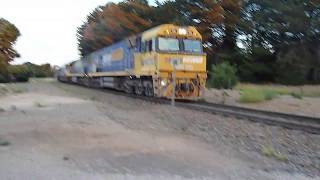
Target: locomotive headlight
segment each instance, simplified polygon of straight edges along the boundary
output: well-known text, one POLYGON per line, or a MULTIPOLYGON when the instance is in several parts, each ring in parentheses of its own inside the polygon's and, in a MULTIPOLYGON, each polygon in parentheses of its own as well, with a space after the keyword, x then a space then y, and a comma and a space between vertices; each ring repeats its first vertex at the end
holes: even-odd
POLYGON ((187 30, 182 28, 180 28, 179 30, 178 28, 178 33, 181 35, 186 35, 187 34, 187 30))
POLYGON ((161 85, 164 86, 167 84, 166 80, 161 80, 161 85))

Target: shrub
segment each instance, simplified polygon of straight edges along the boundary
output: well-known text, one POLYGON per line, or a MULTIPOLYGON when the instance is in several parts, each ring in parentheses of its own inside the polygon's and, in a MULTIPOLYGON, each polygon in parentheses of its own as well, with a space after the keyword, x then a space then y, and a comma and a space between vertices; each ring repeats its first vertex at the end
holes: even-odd
POLYGON ((271 100, 280 95, 282 95, 280 93, 272 90, 265 90, 263 91, 265 99, 266 100, 271 100))
POLYGON ((261 102, 265 100, 265 95, 260 91, 243 91, 242 93, 241 91, 241 95, 239 101, 239 102, 244 103, 254 103, 261 102))
POLYGON ((50 65, 51 64, 47 64, 39 65, 33 64, 29 62, 28 62, 24 64, 28 69, 30 73, 30 77, 52 77, 53 75, 53 71, 50 65))
POLYGON ((239 102, 244 103, 254 103, 271 100, 275 98, 276 96, 280 95, 280 93, 276 91, 266 89, 262 89, 248 88, 249 89, 245 89, 241 90, 241 95, 239 101, 239 102))
POLYGON ((0 73, 0 83, 8 83, 9 81, 9 80, 8 76, 0 73))
POLYGON ((23 82, 27 82, 29 79, 29 72, 27 67, 23 65, 11 65, 8 67, 8 71, 12 79, 12 81, 23 82))
POLYGON ((237 81, 236 71, 234 67, 228 63, 225 62, 218 65, 214 65, 212 66, 212 70, 213 71, 209 72, 210 76, 209 81, 209 86, 212 87, 220 89, 224 88, 225 89, 230 89, 234 87, 237 83, 238 79, 237 81))
POLYGON ((277 75, 276 82, 287 85, 301 85, 311 83, 319 83, 320 79, 317 76, 317 70, 319 66, 319 61, 317 61, 319 58, 316 50, 312 50, 312 48, 308 47, 310 45, 304 44, 293 45, 289 46, 282 50, 278 52, 275 71, 277 75))
POLYGON ((0 56, 0 83, 5 83, 9 82, 8 71, 7 66, 8 68, 8 64, 4 63, 3 60, 2 61, 0 56))
POLYGON ((269 146, 262 146, 261 151, 264 156, 268 157, 272 157, 276 159, 276 160, 283 161, 288 161, 288 158, 280 152, 278 151, 276 151, 276 150, 269 146))

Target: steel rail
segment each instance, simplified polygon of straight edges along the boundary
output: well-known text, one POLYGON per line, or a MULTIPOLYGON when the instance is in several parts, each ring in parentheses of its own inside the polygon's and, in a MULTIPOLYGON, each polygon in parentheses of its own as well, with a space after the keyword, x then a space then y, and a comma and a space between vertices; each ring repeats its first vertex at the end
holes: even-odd
POLYGON ((260 110, 253 109, 227 105, 219 104, 204 102, 200 102, 196 103, 177 103, 178 106, 187 108, 192 109, 199 110, 216 114, 220 114, 234 117, 242 119, 247 119, 251 121, 258 122, 266 124, 284 127, 290 129, 301 130, 310 133, 316 134, 320 134, 320 118, 314 117, 306 116, 291 114, 276 112, 260 110))

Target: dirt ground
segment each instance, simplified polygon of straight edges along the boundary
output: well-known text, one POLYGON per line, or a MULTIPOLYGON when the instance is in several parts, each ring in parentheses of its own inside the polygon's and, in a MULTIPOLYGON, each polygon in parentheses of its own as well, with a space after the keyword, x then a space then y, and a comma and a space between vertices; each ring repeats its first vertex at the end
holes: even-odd
MULTIPOLYGON (((304 97, 301 99, 295 98, 289 95, 283 95, 268 101, 265 101, 257 103, 241 103, 238 101, 240 96, 239 91, 235 90, 224 90, 229 96, 223 96, 224 93, 223 90, 211 89, 207 89, 205 93, 204 99, 209 102, 226 104, 255 109, 265 110, 277 112, 290 113, 300 115, 304 115, 314 117, 320 117, 320 97, 304 97)), ((320 85, 318 90, 320 93, 320 85)))
POLYGON ((131 179, 227 179, 246 180, 254 179, 269 180, 273 179, 292 180, 320 179, 320 136, 308 134, 302 132, 286 130, 278 127, 266 126, 248 121, 235 119, 163 105, 156 104, 113 94, 100 90, 59 83, 53 80, 33 80, 29 83, 17 85, 3 85, 16 87, 14 91, 3 91, 0 102, 0 179, 131 179))

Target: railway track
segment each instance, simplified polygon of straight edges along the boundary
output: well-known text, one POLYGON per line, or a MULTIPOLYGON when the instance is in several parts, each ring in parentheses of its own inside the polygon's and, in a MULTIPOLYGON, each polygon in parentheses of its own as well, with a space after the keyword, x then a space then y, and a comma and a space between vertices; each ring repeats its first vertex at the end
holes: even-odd
POLYGON ((306 132, 316 134, 320 134, 320 118, 305 116, 290 114, 275 112, 259 110, 227 105, 217 104, 205 102, 193 103, 182 103, 178 102, 177 105, 178 106, 191 109, 199 110, 211 113, 218 114, 235 117, 241 119, 246 119, 252 121, 266 124, 270 125, 279 126, 290 129, 300 130, 306 132))
MULTIPOLYGON (((205 101, 200 102, 176 101, 175 103, 177 107, 181 107, 210 113, 223 115, 226 116, 235 117, 239 119, 243 119, 261 123, 276 126, 280 126, 289 129, 299 130, 310 133, 315 134, 320 134, 320 118, 291 114, 276 112, 266 111, 253 109, 234 106, 219 104, 204 102, 205 101)), ((114 93, 124 95, 128 97, 135 98, 157 103, 164 104, 170 104, 170 101, 165 99, 158 99, 147 97, 138 96, 131 94, 126 94, 121 92, 111 91, 114 93)), ((106 91, 110 92, 110 90, 106 91)))
MULTIPOLYGON (((280 126, 289 129, 299 130, 310 133, 315 134, 320 134, 320 118, 298 115, 283 113, 267 111, 253 109, 234 106, 204 102, 176 101, 175 104, 178 107, 187 108, 189 109, 218 114, 226 116, 235 117, 240 120, 243 119, 274 126, 280 126)), ((162 104, 170 104, 170 101, 166 99, 160 99, 142 96, 139 96, 109 89, 101 89, 102 91, 114 94, 147 101, 162 104)))

